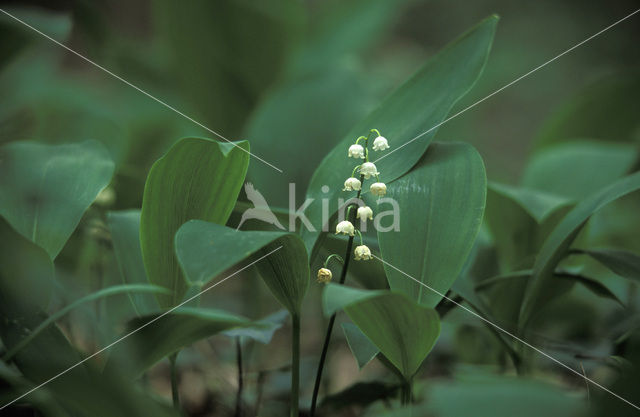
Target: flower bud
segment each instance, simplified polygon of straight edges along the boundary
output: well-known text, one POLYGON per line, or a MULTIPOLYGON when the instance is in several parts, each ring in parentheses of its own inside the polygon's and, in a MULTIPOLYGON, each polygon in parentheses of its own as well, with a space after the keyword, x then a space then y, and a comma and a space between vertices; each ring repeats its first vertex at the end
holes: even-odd
POLYGON ((373 147, 372 147, 374 151, 381 151, 389 148, 388 142, 386 138, 382 136, 378 136, 374 141, 373 143, 373 147))
POLYGON ((332 271, 326 268, 321 268, 318 270, 317 277, 317 282, 319 283, 328 284, 332 279, 332 271))
POLYGON ((361 183, 359 179, 352 177, 350 177, 344 182, 344 186, 343 191, 357 191, 361 189, 361 183))
POLYGON ((336 234, 340 234, 341 233, 347 235, 354 236, 355 232, 354 225, 350 222, 345 220, 338 223, 336 227, 336 234))
POLYGON ((365 176, 363 177, 368 180, 371 176, 375 176, 379 174, 376 167, 374 163, 370 162, 364 162, 360 167, 360 173, 365 176))
POLYGON ((356 144, 354 144, 349 147, 348 152, 348 157, 358 158, 361 159, 365 159, 365 151, 362 145, 356 144))
POLYGON ((373 212, 371 208, 367 206, 363 206, 365 207, 359 207, 357 210, 357 216, 355 216, 359 219, 365 220, 367 219, 372 220, 373 218, 373 212))
POLYGON ((370 249, 365 245, 360 245, 355 248, 354 252, 355 256, 354 260, 368 260, 372 259, 372 257, 370 249))
POLYGON ((370 185, 370 190, 373 195, 378 196, 383 196, 386 194, 387 188, 385 184, 381 182, 377 182, 370 185))

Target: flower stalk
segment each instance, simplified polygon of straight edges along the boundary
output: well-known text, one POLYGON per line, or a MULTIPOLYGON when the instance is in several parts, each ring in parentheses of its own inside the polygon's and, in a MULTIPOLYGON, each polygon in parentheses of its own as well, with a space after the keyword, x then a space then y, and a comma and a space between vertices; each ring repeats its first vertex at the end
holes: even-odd
MULTIPOLYGON (((371 136, 375 133, 374 150, 383 150, 389 147, 386 139, 382 137, 377 129, 371 129, 368 136, 359 136, 348 151, 348 157, 365 160, 365 162, 354 167, 349 178, 345 182, 344 191, 357 191, 355 201, 360 201, 362 185, 367 178, 375 177, 377 186, 371 190, 374 195, 380 196, 386 194, 386 185, 379 181, 379 173, 375 164, 369 161, 369 153, 368 144, 371 136), (359 181, 355 176, 357 170, 360 174, 359 181), (364 146, 360 145, 360 140, 364 140, 364 146)), ((339 281, 339 285, 344 285, 350 261, 353 252, 355 260, 368 260, 372 258, 369 248, 364 245, 361 232, 353 226, 357 219, 364 221, 373 217, 373 211, 368 207, 360 207, 356 210, 352 210, 358 203, 348 205, 346 219, 336 226, 336 234, 341 233, 349 235, 344 259, 339 281), (359 236, 360 244, 354 252, 353 247, 355 232, 359 236)), ((333 313, 329 320, 317 370, 312 397, 310 412, 309 416, 314 417, 317 405, 317 400, 325 362, 337 313, 333 313)), ((324 266, 326 268, 331 255, 326 260, 324 266)), ((322 269, 318 274, 319 282, 322 269)))

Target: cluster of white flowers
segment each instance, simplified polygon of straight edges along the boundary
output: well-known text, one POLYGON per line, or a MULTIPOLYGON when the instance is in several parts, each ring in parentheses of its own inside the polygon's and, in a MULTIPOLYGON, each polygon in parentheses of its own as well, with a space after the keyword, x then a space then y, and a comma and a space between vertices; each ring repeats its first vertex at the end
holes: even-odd
MULTIPOLYGON (((369 161, 369 156, 368 143, 371 136, 375 135, 372 147, 373 151, 383 151, 390 148, 387 139, 381 135, 377 129, 372 129, 367 137, 363 136, 359 137, 348 149, 348 157, 352 158, 365 160, 362 164, 355 167, 352 172, 351 176, 345 180, 343 191, 358 191, 358 199, 362 189, 362 182, 375 177, 375 181, 370 185, 369 189, 372 195, 380 197, 386 195, 386 185, 380 181, 380 173, 374 163, 369 161), (356 170, 361 174, 359 179, 355 177, 356 170), (364 140, 364 146, 359 143, 364 140)), ((355 248, 354 255, 354 260, 368 260, 372 258, 370 249, 366 245, 362 244, 362 237, 359 232, 350 221, 346 220, 338 223, 336 227, 336 234, 345 234, 353 237, 356 231, 360 236, 361 244, 355 248)), ((357 218, 362 221, 373 220, 373 210, 367 206, 362 206, 357 209, 357 218)))
MULTIPOLYGON (((344 184, 343 191, 357 191, 357 195, 356 199, 359 199, 364 181, 372 178, 376 179, 369 187, 371 194, 378 197, 385 196, 387 189, 386 184, 380 181, 380 175, 375 164, 369 161, 369 156, 368 143, 371 136, 375 135, 373 142, 372 149, 377 152, 389 149, 389 145, 387 139, 381 135, 377 129, 372 128, 368 136, 360 136, 348 149, 348 158, 364 159, 364 162, 354 168, 350 177, 345 180, 344 184), (360 178, 355 177, 356 171, 360 172, 360 178), (364 146, 359 142, 364 140, 364 146)), ((357 233, 360 239, 360 245, 355 248, 354 253, 354 259, 358 261, 372 259, 371 251, 363 242, 362 236, 359 230, 348 220, 342 220, 336 226, 336 234, 343 234, 352 237, 357 233)), ((324 261, 324 267, 318 270, 317 277, 318 282, 325 283, 329 283, 332 278, 331 270, 327 268, 329 260, 333 257, 337 257, 341 259, 338 255, 332 254, 324 261)), ((356 218, 364 222, 369 220, 373 220, 373 210, 367 206, 359 206, 357 210, 356 218)), ((349 206, 347 213, 347 219, 349 218, 349 214, 353 206, 349 206)))

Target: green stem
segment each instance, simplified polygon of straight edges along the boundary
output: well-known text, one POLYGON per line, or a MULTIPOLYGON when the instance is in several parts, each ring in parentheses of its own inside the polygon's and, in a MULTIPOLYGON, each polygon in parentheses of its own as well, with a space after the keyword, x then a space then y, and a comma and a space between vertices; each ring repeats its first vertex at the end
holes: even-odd
POLYGON ((241 339, 239 335, 236 339, 236 353, 237 357, 238 379, 238 387, 236 399, 235 417, 241 417, 242 413, 242 402, 243 380, 243 375, 242 352, 241 339))
POLYGON ((300 362, 300 317, 295 313, 292 317, 292 359, 291 382, 291 410, 290 417, 299 417, 299 384, 300 362))
POLYGON ((177 357, 179 352, 170 355, 169 358, 170 363, 171 383, 173 404, 175 409, 180 410, 180 403, 178 381, 178 377, 176 363, 177 357))
POLYGON ((335 257, 336 258, 342 263, 344 263, 344 260, 339 255, 335 254, 331 254, 325 261, 323 265, 324 268, 327 268, 328 264, 331 259, 335 257))
POLYGON ((357 229, 355 229, 355 233, 356 231, 359 237, 360 243, 362 246, 363 244, 363 238, 361 232, 357 229))
POLYGON ((411 404, 412 400, 412 380, 408 380, 410 381, 405 381, 401 389, 401 403, 403 407, 411 404))
MULTIPOLYGON (((317 400, 324 366, 336 317, 336 312, 331 317, 327 328, 319 363, 317 370, 312 397, 310 412, 309 416, 314 417, 317 404, 317 400)), ((345 281, 353 247, 354 236, 350 236, 348 240, 343 266, 341 273, 339 284, 343 285, 345 281)), ((349 210, 347 217, 351 217, 350 221, 355 223, 355 212, 353 216, 349 216, 351 212, 349 210)), ((358 191, 356 199, 360 199, 361 191, 358 191)), ((361 182, 365 179, 361 174, 361 182)))

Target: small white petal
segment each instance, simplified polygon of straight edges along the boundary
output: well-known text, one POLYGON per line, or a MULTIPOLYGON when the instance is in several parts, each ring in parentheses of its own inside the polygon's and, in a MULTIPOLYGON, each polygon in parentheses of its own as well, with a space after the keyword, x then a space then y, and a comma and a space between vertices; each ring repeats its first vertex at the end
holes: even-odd
POLYGON ((376 183, 371 184, 370 189, 371 193, 376 196, 383 196, 386 194, 387 188, 385 184, 380 182, 376 182, 376 183))
POLYGON ((371 208, 367 206, 363 206, 365 207, 359 207, 357 210, 357 218, 365 220, 367 219, 372 220, 373 218, 373 212, 371 208))
POLYGON ((374 140, 373 145, 373 150, 376 151, 381 151, 389 148, 389 145, 387 139, 382 136, 379 136, 374 140))
POLYGON ((380 175, 374 163, 370 162, 366 162, 361 165, 360 169, 360 173, 365 176, 363 178, 368 179, 372 176, 380 175))
POLYGON ((359 191, 361 188, 361 182, 357 178, 351 177, 346 180, 345 179, 343 191, 359 191))
POLYGON ((358 260, 368 260, 372 259, 372 257, 370 249, 365 245, 360 245, 355 248, 354 252, 355 258, 353 259, 358 260))
POLYGON ((340 234, 341 233, 347 235, 354 236, 355 232, 354 225, 350 222, 345 220, 338 223, 336 227, 336 234, 340 234))
POLYGON ((363 159, 365 158, 365 151, 362 145, 356 144, 354 144, 349 147, 348 153, 348 157, 363 159))

